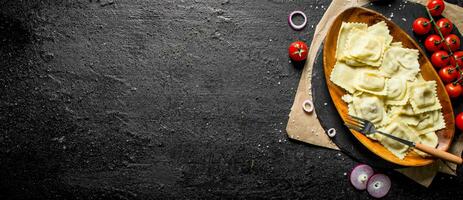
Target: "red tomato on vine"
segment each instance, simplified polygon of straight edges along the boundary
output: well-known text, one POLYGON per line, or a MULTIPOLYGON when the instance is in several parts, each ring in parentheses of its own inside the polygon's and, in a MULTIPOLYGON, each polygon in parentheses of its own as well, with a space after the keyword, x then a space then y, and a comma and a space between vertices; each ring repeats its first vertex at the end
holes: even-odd
POLYGON ((450 57, 446 51, 441 50, 433 53, 431 57, 431 61, 434 67, 439 68, 443 68, 441 67, 447 66, 450 60, 450 57))
POLYGON ((441 44, 441 42, 442 40, 440 36, 435 34, 431 34, 433 35, 429 35, 425 40, 424 44, 426 49, 431 52, 435 52, 439 50, 440 50, 442 42, 441 44))
POLYGON ((455 51, 452 57, 450 57, 450 64, 455 67, 456 67, 457 63, 458 65, 459 66, 463 68, 463 51, 457 51, 456 53, 455 51))
POLYGON ((420 17, 413 22, 412 27, 413 32, 414 32, 419 35, 423 35, 429 33, 429 32, 431 29, 432 24, 431 23, 428 18, 420 17))
POLYGON ((429 1, 428 2, 427 7, 432 16, 437 16, 441 15, 443 11, 445 8, 445 2, 444 4, 443 0, 431 0, 429 1))
POLYGON ((463 91, 463 87, 458 83, 454 84, 455 83, 450 83, 445 86, 445 87, 448 94, 451 98, 455 98, 460 96, 461 95, 463 91))
POLYGON ((457 35, 453 34, 448 34, 444 39, 444 43, 443 41, 441 45, 442 49, 446 50, 457 51, 460 47, 460 39, 457 35))
MULTIPOLYGON (((436 23, 437 26, 441 32, 444 37, 450 34, 453 29, 453 24, 449 19, 445 18, 440 18, 436 23)), ((437 33, 437 29, 434 27, 435 32, 437 33)))

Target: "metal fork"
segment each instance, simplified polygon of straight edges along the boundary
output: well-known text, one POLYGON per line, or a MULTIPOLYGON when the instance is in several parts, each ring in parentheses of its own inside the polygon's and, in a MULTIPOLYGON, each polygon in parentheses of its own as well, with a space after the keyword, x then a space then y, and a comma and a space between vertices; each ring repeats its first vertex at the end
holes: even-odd
POLYGON ((423 144, 410 141, 397 137, 391 134, 380 131, 376 129, 373 123, 368 120, 360 118, 355 116, 349 115, 348 121, 345 122, 345 125, 350 129, 355 130, 365 135, 369 135, 371 134, 378 133, 385 136, 402 143, 403 144, 417 149, 427 153, 438 158, 457 164, 462 164, 463 160, 461 157, 454 155, 445 151, 439 150, 423 144))

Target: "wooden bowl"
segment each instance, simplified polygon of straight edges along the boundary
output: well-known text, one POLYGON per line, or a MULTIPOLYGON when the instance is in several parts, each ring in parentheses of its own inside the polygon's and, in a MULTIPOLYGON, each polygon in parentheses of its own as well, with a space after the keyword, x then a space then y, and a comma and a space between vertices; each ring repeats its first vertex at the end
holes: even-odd
MULTIPOLYGON (((439 144, 437 148, 443 150, 447 151, 454 135, 455 128, 453 111, 451 102, 446 92, 443 82, 441 81, 425 53, 414 40, 398 26, 379 13, 371 10, 359 7, 353 7, 338 15, 331 27, 325 39, 323 52, 324 70, 327 84, 332 100, 342 119, 345 121, 348 114, 347 104, 340 99, 346 92, 341 88, 331 82, 329 78, 336 61, 335 56, 338 35, 342 22, 359 22, 368 24, 369 26, 381 21, 385 21, 395 42, 400 41, 404 47, 409 48, 418 49, 420 53, 419 60, 422 75, 425 80, 435 80, 437 83, 437 94, 442 106, 442 110, 446 125, 446 128, 436 132, 439 144)), ((378 142, 370 139, 358 132, 351 130, 352 134, 364 145, 371 151, 382 158, 393 163, 404 166, 422 166, 430 164, 436 159, 434 157, 424 158, 412 151, 402 160, 394 155, 378 142)))

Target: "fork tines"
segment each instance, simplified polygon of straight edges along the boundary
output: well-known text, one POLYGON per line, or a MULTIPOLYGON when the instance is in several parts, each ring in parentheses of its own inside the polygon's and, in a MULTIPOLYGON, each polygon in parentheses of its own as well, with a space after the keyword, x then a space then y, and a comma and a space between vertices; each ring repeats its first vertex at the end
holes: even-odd
POLYGON ((347 115, 350 117, 346 118, 346 120, 345 124, 348 128, 353 129, 359 131, 364 128, 365 124, 364 119, 359 118, 351 115, 347 115))

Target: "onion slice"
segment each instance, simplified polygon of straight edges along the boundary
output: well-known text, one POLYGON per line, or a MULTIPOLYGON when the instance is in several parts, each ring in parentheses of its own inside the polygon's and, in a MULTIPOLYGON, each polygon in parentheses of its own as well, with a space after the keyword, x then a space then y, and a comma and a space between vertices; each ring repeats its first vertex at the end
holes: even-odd
POLYGON ((305 112, 310 113, 314 110, 314 106, 312 101, 310 100, 306 100, 304 101, 302 106, 305 112))
POLYGON ((288 22, 292 29, 293 28, 295 30, 300 30, 304 28, 306 26, 307 22, 307 18, 305 14, 301 11, 295 11, 291 12, 288 18, 288 22), (292 19, 294 15, 300 15, 304 18, 304 22, 303 23, 299 25, 295 25, 292 20, 292 19))
POLYGON ((367 192, 373 197, 377 198, 381 198, 387 195, 391 187, 391 182, 390 178, 386 175, 382 174, 376 174, 372 176, 368 182, 367 192))
POLYGON ((368 165, 364 164, 360 164, 356 166, 355 166, 351 172, 350 175, 350 181, 351 183, 356 189, 361 190, 365 190, 367 187, 368 180, 373 176, 374 172, 374 170, 368 165))
POLYGON ((336 129, 335 128, 332 128, 328 129, 327 133, 330 138, 331 136, 331 138, 335 136, 336 134, 336 129))

